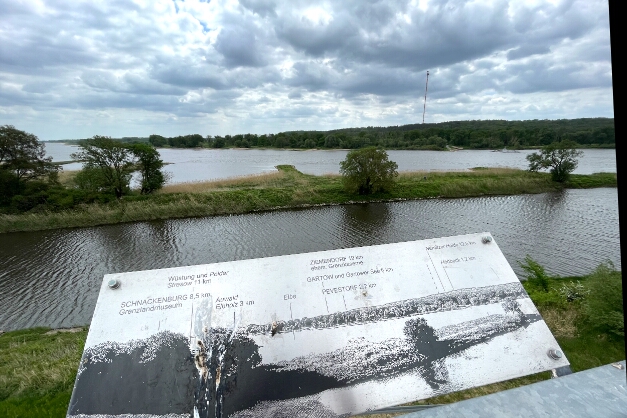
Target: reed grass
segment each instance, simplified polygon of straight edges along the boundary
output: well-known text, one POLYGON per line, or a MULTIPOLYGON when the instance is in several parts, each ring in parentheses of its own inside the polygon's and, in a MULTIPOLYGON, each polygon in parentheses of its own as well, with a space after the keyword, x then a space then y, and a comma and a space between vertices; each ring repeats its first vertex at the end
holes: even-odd
POLYGON ((162 194, 175 193, 200 193, 222 189, 243 188, 258 188, 277 187, 285 177, 285 171, 278 171, 273 172, 213 181, 203 181, 172 184, 164 186, 158 193, 162 194))
POLYGON ((77 333, 68 333, 46 334, 47 328, 36 328, 34 329, 10 332, 0 335, 0 416, 7 417, 64 417, 66 413, 87 333, 86 328, 77 333))
POLYGON ((76 175, 80 170, 63 170, 58 172, 58 180, 61 184, 65 186, 69 186, 73 184, 73 180, 76 175))
POLYGON ((576 310, 568 310, 551 307, 545 307, 542 311, 542 316, 556 338, 572 338, 577 337, 577 328, 576 324, 581 318, 581 313, 576 310))
MULTIPOLYGON (((503 168, 480 168, 464 171, 432 172, 404 172, 400 174, 393 189, 387 192, 368 196, 351 195, 344 190, 341 176, 333 174, 319 176, 303 174, 291 166, 281 165, 276 172, 217 181, 185 183, 165 186, 159 193, 147 196, 131 195, 112 203, 83 205, 71 210, 55 212, 32 212, 21 214, 0 214, 0 233, 75 227, 81 227, 152 220, 238 214, 260 211, 297 208, 313 206, 420 199, 427 198, 457 198, 493 195, 507 195, 550 192, 568 188, 616 187, 616 175, 612 173, 600 173, 589 175, 573 175, 571 182, 564 184, 552 182, 548 173, 532 173, 522 170, 503 168)), ((72 173, 68 172, 64 181, 70 182, 72 173)))

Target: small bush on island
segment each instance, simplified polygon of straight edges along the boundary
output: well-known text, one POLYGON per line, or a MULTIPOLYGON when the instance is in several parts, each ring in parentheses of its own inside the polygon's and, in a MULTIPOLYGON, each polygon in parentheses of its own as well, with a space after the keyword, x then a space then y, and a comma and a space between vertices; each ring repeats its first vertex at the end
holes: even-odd
POLYGON ((532 153, 525 158, 529 161, 529 171, 536 172, 541 169, 550 169, 551 176, 553 181, 562 183, 568 180, 572 171, 574 171, 578 164, 577 158, 583 157, 583 152, 574 148, 578 145, 571 141, 559 141, 543 147, 539 153, 532 153))
POLYGON ((345 189, 350 193, 356 193, 360 195, 368 195, 374 193, 386 191, 392 187, 394 180, 398 175, 398 165, 394 162, 388 160, 388 155, 386 151, 382 149, 374 147, 368 147, 351 151, 347 155, 344 161, 340 162, 340 172, 342 176, 345 189))

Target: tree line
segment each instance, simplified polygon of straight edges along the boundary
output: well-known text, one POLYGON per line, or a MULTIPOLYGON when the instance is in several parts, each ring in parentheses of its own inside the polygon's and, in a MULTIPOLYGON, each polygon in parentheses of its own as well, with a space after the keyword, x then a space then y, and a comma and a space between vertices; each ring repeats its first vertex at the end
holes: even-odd
MULTIPOLYGON (((143 142, 158 147, 189 148, 266 148, 321 149, 356 149, 372 146, 388 149, 401 149, 444 150, 450 147, 459 147, 471 149, 499 149, 505 147, 512 149, 534 148, 565 140, 573 142, 582 147, 598 147, 613 148, 615 144, 614 118, 581 118, 579 119, 511 121, 499 120, 456 121, 428 124, 414 124, 383 127, 348 128, 325 131, 288 131, 275 134, 265 134, 209 135, 193 134, 170 137, 154 134, 147 137, 131 137, 115 138, 118 142, 128 143, 143 142)), ((81 140, 64 140, 64 142, 78 144, 81 140)))
POLYGON ((291 131, 269 134, 208 135, 204 137, 199 134, 171 137, 166 137, 159 135, 150 135, 148 142, 156 147, 197 148, 253 148, 336 149, 357 149, 373 146, 386 149, 403 149, 444 150, 450 147, 459 147, 473 149, 499 149, 505 147, 512 149, 539 147, 564 140, 573 142, 581 146, 614 147, 615 141, 614 118, 582 118, 567 120, 540 120, 518 121, 491 120, 479 121, 459 121, 430 124, 417 124, 383 127, 350 128, 326 131, 291 131))

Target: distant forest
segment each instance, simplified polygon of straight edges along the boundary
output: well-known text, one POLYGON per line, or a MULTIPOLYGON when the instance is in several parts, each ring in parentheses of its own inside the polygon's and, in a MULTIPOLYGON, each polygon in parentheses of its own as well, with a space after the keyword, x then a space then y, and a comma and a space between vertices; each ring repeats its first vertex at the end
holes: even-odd
POLYGON ((594 147, 611 148, 615 146, 614 118, 582 118, 581 119, 510 121, 498 120, 459 121, 425 124, 416 124, 382 127, 350 128, 326 131, 290 131, 273 134, 245 134, 218 136, 203 136, 199 134, 171 137, 152 135, 147 138, 126 137, 119 139, 124 142, 148 142, 157 147, 192 148, 202 147, 207 148, 248 148, 337 149, 354 149, 369 146, 378 146, 388 149, 401 149, 444 150, 450 147, 457 147, 473 149, 498 149, 506 147, 511 149, 534 148, 562 140, 571 140, 583 147, 594 147))

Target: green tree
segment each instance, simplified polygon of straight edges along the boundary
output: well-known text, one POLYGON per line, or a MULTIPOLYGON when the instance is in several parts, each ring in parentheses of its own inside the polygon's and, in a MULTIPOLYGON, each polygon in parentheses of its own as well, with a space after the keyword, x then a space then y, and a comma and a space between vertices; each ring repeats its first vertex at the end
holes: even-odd
POLYGON ((161 169, 164 165, 159 153, 154 147, 144 143, 129 144, 129 148, 136 160, 136 165, 141 177, 141 194, 149 194, 163 187, 167 179, 161 169))
POLYGON ((57 173, 59 167, 52 164, 52 157, 45 157, 45 148, 43 143, 39 142, 37 136, 21 131, 10 125, 0 126, 0 169, 8 171, 14 174, 19 181, 26 181, 47 176, 57 173))
POLYGON ((439 149, 445 149, 447 145, 447 143, 446 139, 436 135, 429 137, 427 141, 429 145, 433 145, 439 149))
POLYGON ((327 148, 335 148, 339 147, 340 143, 339 139, 338 139, 333 135, 329 135, 325 138, 324 145, 327 148))
POLYGON ((149 136, 149 143, 156 147, 162 147, 168 144, 168 139, 160 135, 153 134, 149 136))
POLYGON ((118 198, 129 192, 129 184, 135 163, 130 149, 122 143, 114 140, 109 137, 97 135, 90 139, 82 141, 79 145, 81 151, 71 154, 73 159, 84 161, 84 167, 89 170, 96 169, 100 171, 101 178, 105 180, 103 187, 108 191, 112 193, 118 198))
POLYGON ((110 193, 111 191, 108 182, 100 168, 96 167, 84 167, 73 177, 73 182, 79 190, 98 193, 110 193))
POLYGON ((45 157, 45 147, 35 135, 19 130, 10 125, 0 126, 0 204, 6 204, 10 202, 12 197, 26 191, 27 183, 37 180, 48 180, 40 186, 43 186, 56 183, 57 173, 60 168, 52 163, 52 157, 45 157))
POLYGON ((389 190, 393 184, 394 178, 398 176, 398 165, 394 162, 388 160, 388 155, 386 151, 382 149, 374 147, 368 147, 348 152, 345 160, 340 163, 340 172, 343 177, 343 182, 347 191, 364 195, 389 190))
POLYGON ((577 144, 571 141, 565 140, 558 142, 554 142, 541 148, 540 153, 532 153, 526 157, 529 162, 529 170, 535 172, 541 169, 550 169, 553 181, 560 182, 564 182, 568 180, 571 172, 574 171, 578 164, 578 158, 584 155, 582 151, 575 149, 577 144))
POLYGON ((225 140, 223 137, 219 136, 215 136, 213 142, 213 148, 224 148, 225 146, 225 140))

